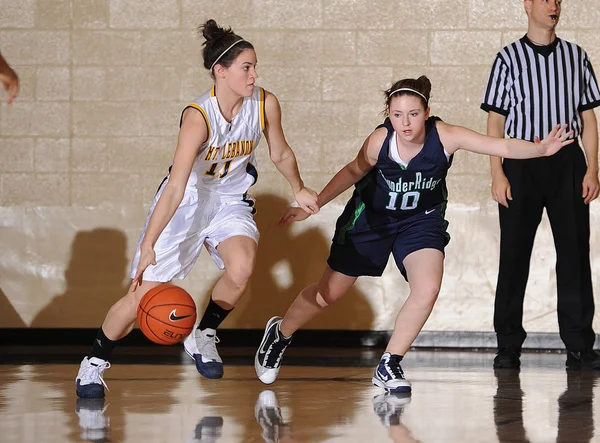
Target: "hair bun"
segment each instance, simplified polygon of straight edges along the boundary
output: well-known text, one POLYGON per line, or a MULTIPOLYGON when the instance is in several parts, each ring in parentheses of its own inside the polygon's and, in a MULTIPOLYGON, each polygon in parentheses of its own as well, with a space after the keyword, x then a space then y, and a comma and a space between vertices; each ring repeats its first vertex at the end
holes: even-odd
POLYGON ((416 80, 420 87, 421 91, 425 96, 429 98, 431 93, 432 85, 430 80, 427 76, 423 75, 422 75, 416 80))
POLYGON ((217 24, 215 20, 209 19, 203 24, 199 26, 199 30, 207 43, 221 38, 229 33, 231 33, 231 29, 225 29, 221 27, 217 24))

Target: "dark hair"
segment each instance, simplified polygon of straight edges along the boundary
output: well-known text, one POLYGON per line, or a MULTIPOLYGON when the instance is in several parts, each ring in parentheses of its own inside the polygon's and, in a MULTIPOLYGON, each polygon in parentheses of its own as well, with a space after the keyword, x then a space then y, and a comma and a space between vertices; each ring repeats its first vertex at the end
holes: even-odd
POLYGON ((408 78, 400 80, 394 83, 388 90, 384 91, 385 97, 386 112, 388 112, 392 98, 396 96, 411 95, 420 99, 425 109, 427 109, 431 90, 431 82, 424 74, 417 79, 408 78), (396 91, 399 89, 403 89, 404 88, 411 90, 396 91))
MULTIPOLYGON (((242 37, 236 34, 229 28, 220 27, 214 19, 209 19, 198 27, 198 33, 206 40, 203 44, 204 47, 202 51, 203 61, 203 66, 210 71, 213 64, 218 58, 218 63, 226 67, 230 67, 233 62, 244 49, 254 49, 253 45, 249 42, 243 41, 226 50, 237 41, 242 40, 242 37)), ((213 77, 213 71, 209 72, 213 77)))

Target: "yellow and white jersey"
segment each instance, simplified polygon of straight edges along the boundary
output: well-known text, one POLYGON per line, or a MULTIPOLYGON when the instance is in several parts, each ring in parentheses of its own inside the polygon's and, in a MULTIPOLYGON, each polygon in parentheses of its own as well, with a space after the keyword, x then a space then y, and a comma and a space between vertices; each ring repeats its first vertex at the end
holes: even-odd
POLYGON ((229 196, 245 194, 258 178, 256 167, 255 151, 265 127, 265 92, 263 88, 255 87, 252 95, 244 98, 241 110, 228 122, 221 114, 213 86, 210 90, 198 97, 190 104, 186 108, 192 107, 200 111, 206 122, 208 129, 208 137, 194 163, 187 185, 188 190, 196 190, 200 192, 229 196))

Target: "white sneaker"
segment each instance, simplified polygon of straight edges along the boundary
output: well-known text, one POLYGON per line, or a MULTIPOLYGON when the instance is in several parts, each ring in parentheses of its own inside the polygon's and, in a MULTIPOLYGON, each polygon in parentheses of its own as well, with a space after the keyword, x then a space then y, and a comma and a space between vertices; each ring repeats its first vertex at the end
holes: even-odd
POLYGON ((95 357, 84 357, 81 363, 79 371, 76 380, 76 392, 78 397, 83 398, 102 398, 105 396, 104 387, 108 388, 103 378, 103 372, 111 366, 109 362, 95 357))
POLYGON ((255 370, 260 381, 266 384, 271 384, 276 380, 281 364, 281 360, 287 346, 291 343, 292 337, 284 338, 279 328, 283 319, 280 317, 272 317, 268 322, 260 345, 255 355, 255 370))
POLYGON ((215 345, 220 342, 214 329, 207 328, 203 330, 195 329, 184 341, 184 347, 185 351, 195 362, 198 372, 205 377, 211 379, 218 379, 223 377, 223 364, 215 345))

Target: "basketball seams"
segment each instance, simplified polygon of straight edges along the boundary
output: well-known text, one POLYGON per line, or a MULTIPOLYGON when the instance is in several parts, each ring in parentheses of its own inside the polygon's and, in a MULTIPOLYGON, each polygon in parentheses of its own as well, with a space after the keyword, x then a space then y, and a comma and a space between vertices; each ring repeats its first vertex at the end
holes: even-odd
POLYGON ((146 335, 146 333, 150 333, 159 340, 162 342, 157 344, 173 345, 178 343, 182 340, 174 341, 168 341, 163 338, 163 336, 157 334, 150 326, 148 319, 151 319, 160 324, 169 326, 174 330, 172 331, 180 334, 187 335, 193 327, 195 320, 192 324, 192 328, 186 328, 174 325, 174 324, 165 322, 158 318, 152 315, 148 312, 146 310, 140 309, 145 315, 142 316, 145 323, 145 328, 142 328, 142 332, 152 341, 156 342, 151 338, 146 335))
POLYGON ((170 343, 162 338, 162 337, 152 330, 148 321, 149 317, 153 320, 157 320, 155 318, 148 315, 146 315, 146 327, 149 333, 150 332, 155 338, 156 336, 156 339, 151 341, 160 345, 162 344, 167 345, 172 345, 176 343, 170 343), (157 340, 161 342, 162 343, 158 343, 156 340, 157 340))
MULTIPOLYGON (((145 302, 143 308, 156 296, 163 292, 168 290, 175 285, 165 284, 165 287, 157 291, 150 296, 145 302)), ((139 306, 141 306, 141 303, 148 294, 149 293, 154 290, 161 287, 161 285, 151 289, 145 294, 144 295, 140 301, 139 306)))
POLYGON ((188 304, 176 303, 166 303, 164 304, 159 304, 152 306, 153 307, 149 309, 151 310, 159 307, 170 306, 176 307, 180 306, 185 307, 189 307, 195 310, 196 308, 195 304, 194 306, 188 304))
POLYGON ((147 332, 151 333, 156 339, 151 339, 153 338, 147 337, 152 341, 158 344, 173 344, 175 343, 170 343, 166 341, 160 336, 158 335, 152 330, 148 321, 149 318, 156 320, 154 317, 149 316, 147 312, 143 310, 142 310, 146 315, 144 318, 146 324, 146 328, 147 332))

